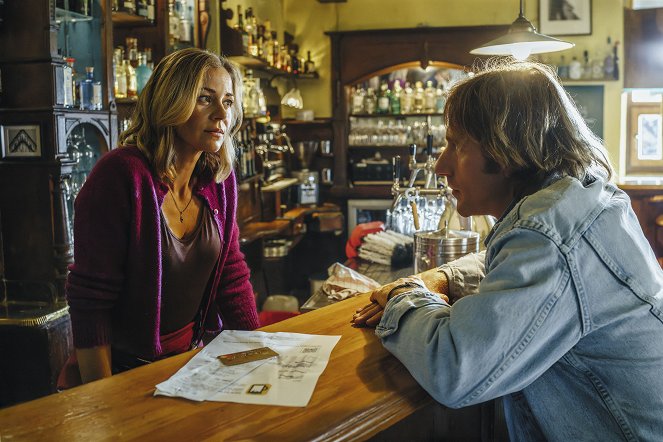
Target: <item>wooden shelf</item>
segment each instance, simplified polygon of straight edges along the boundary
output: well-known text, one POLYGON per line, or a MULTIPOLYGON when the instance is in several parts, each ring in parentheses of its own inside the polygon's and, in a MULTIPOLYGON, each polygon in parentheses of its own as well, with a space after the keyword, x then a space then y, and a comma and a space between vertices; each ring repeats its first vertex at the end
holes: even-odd
POLYGON ((350 149, 373 149, 378 148, 399 149, 405 149, 409 148, 409 145, 348 145, 349 150, 350 149))
POLYGON ((279 76, 283 76, 298 79, 318 79, 319 77, 318 72, 310 73, 302 73, 294 74, 294 73, 281 70, 269 65, 266 60, 246 54, 241 55, 231 55, 226 58, 244 67, 256 70, 261 71, 274 77, 279 76))

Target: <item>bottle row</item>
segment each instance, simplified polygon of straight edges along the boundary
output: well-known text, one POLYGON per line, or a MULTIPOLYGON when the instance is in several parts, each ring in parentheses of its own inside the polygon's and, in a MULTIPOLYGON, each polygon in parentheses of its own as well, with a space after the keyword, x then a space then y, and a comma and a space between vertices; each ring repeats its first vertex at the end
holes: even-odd
POLYGON ((619 61, 618 52, 619 42, 612 42, 610 37, 608 37, 606 46, 601 50, 594 51, 592 56, 588 50, 583 50, 580 55, 574 55, 569 58, 568 54, 560 56, 558 60, 554 61, 542 57, 541 62, 556 66, 558 76, 563 80, 619 80, 619 61))
POLYGON ((422 81, 416 81, 413 86, 408 82, 401 82, 401 80, 394 80, 391 86, 388 82, 382 82, 377 93, 371 86, 366 89, 361 86, 352 87, 350 93, 350 105, 351 113, 356 115, 363 114, 390 114, 394 115, 418 113, 442 113, 446 102, 446 92, 441 85, 435 87, 432 81, 427 81, 425 89, 422 81))
POLYGON ((126 48, 121 45, 115 48, 113 56, 113 68, 114 96, 119 99, 137 99, 138 94, 140 93, 150 77, 153 69, 152 52, 151 48, 146 48, 142 51, 138 51, 138 39, 134 37, 126 37, 126 48))
POLYGON ((237 21, 232 28, 241 35, 243 53, 263 60, 271 67, 295 74, 307 73, 312 75, 316 70, 315 64, 311 57, 311 53, 307 50, 307 59, 299 57, 299 46, 295 44, 280 44, 276 31, 272 31, 270 19, 265 19, 261 24, 250 6, 246 11, 244 16, 242 13, 241 5, 237 5, 237 21))
POLYGON ((236 149, 238 153, 237 164, 238 176, 241 181, 252 177, 257 174, 256 163, 256 153, 255 144, 251 137, 250 128, 248 127, 238 132, 236 140, 236 149))
MULTIPOLYGON (((359 119, 350 117, 350 131, 348 137, 349 146, 406 146, 411 144, 426 145, 428 135, 432 134, 434 146, 441 146, 445 144, 446 129, 442 121, 435 124, 432 117, 427 121, 417 121, 415 116, 404 120, 400 119, 379 120, 371 119, 359 119)), ((439 116, 436 120, 442 120, 439 116)))
POLYGON ((66 64, 63 68, 64 107, 69 108, 77 108, 83 110, 98 110, 102 108, 102 89, 100 81, 95 80, 94 75, 94 67, 90 66, 85 66, 85 76, 78 75, 75 69, 75 59, 71 57, 65 58, 66 64))

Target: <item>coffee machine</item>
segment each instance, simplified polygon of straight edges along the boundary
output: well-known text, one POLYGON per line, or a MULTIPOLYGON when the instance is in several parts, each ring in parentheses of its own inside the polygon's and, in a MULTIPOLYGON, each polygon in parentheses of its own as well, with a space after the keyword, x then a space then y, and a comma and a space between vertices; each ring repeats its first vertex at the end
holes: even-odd
POLYGON ((296 198, 299 205, 317 205, 319 197, 319 175, 317 171, 313 171, 309 169, 315 154, 318 148, 319 141, 300 141, 294 144, 295 157, 298 163, 300 169, 292 172, 293 177, 298 179, 296 198))

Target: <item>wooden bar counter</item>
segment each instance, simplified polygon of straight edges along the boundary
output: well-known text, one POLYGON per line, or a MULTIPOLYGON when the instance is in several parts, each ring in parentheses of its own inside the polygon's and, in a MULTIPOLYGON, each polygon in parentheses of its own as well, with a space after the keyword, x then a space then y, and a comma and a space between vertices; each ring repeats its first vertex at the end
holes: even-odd
POLYGON ((81 441, 104 440, 208 440, 227 441, 250 440, 260 441, 365 440, 430 440, 444 434, 462 434, 465 440, 493 440, 491 432, 493 418, 492 407, 484 405, 461 410, 450 410, 437 404, 414 380, 401 363, 384 349, 372 329, 351 327, 350 320, 352 313, 367 302, 366 294, 262 328, 270 333, 279 331, 342 336, 332 353, 328 366, 320 377, 308 406, 303 408, 212 402, 194 402, 179 398, 153 397, 155 385, 169 378, 193 356, 192 352, 173 357, 108 378, 36 400, 0 410, 0 441, 44 440, 81 441))

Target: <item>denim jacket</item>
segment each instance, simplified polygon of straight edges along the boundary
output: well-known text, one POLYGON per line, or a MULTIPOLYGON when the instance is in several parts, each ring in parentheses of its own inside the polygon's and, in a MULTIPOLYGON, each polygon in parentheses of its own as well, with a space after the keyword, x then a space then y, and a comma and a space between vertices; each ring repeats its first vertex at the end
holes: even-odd
POLYGON ((459 298, 451 307, 435 295, 419 288, 390 300, 376 332, 386 348, 404 363, 414 377, 437 401, 454 408, 462 407, 502 397, 511 440, 601 441, 622 440, 663 440, 663 274, 632 210, 628 196, 614 185, 599 180, 586 185, 568 176, 517 202, 500 220, 486 240, 485 271, 477 256, 469 256, 440 268, 449 278, 451 299, 459 298))

